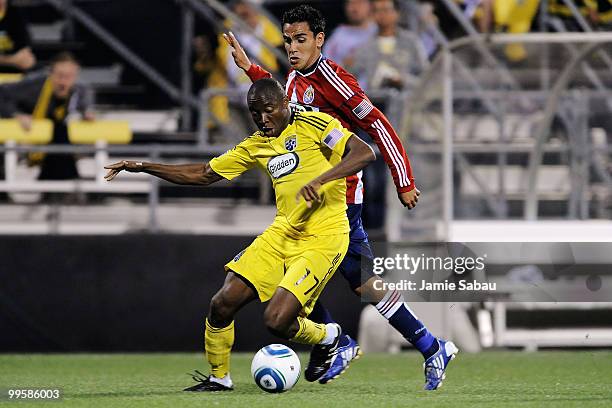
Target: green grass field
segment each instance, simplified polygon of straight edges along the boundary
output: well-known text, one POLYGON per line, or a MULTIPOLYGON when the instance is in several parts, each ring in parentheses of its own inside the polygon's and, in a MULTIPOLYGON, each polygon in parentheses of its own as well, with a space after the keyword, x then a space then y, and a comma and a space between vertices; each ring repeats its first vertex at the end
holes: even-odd
MULTIPOLYGON (((21 406, 104 407, 278 407, 282 408, 305 407, 426 407, 612 407, 612 352, 543 352, 531 354, 519 352, 488 352, 476 355, 460 354, 452 364, 443 387, 436 392, 426 392, 421 389, 423 383, 420 357, 415 352, 398 355, 370 354, 355 362, 341 378, 325 386, 308 383, 301 379, 293 390, 283 394, 265 394, 251 381, 249 369, 252 354, 234 354, 232 361, 232 375, 236 388, 233 392, 208 394, 181 392, 193 382, 185 373, 195 368, 207 371, 200 355, 192 354, 116 354, 30 355, 0 355, 0 388, 17 387, 61 387, 65 393, 62 402, 14 402, 0 401, 0 406, 21 406)), ((300 358, 305 363, 306 355, 300 358)))

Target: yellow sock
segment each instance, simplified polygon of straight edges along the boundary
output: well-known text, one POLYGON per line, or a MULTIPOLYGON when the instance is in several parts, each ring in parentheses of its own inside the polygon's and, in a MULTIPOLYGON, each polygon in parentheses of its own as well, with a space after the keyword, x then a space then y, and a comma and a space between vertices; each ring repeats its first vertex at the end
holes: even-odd
POLYGON ((233 321, 227 326, 223 328, 214 328, 206 318, 205 341, 206 358, 211 367, 211 374, 218 378, 222 378, 229 373, 230 365, 230 355, 234 340, 234 323, 233 321))
POLYGON ((299 329, 295 336, 291 340, 298 343, 314 345, 314 344, 318 344, 325 338, 326 334, 326 325, 322 324, 316 323, 306 318, 302 317, 298 317, 299 329))

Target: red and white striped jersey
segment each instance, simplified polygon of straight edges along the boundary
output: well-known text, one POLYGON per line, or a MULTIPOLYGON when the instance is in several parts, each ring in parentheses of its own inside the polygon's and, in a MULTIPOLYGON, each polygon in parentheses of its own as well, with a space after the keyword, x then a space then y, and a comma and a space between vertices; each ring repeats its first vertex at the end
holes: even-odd
MULTIPOLYGON (((335 63, 321 55, 318 61, 304 73, 293 69, 289 72, 285 88, 293 109, 305 111, 317 111, 324 112, 340 120, 343 126, 352 131, 356 128, 360 128, 367 132, 377 145, 383 156, 391 172, 397 191, 402 192, 410 191, 415 187, 411 167, 404 148, 394 129, 381 111, 374 107, 361 88, 354 76, 335 63)), ((361 204, 363 200, 363 188, 362 173, 347 177, 347 204, 361 204)), ((268 72, 256 64, 252 64, 246 75, 253 81, 272 76, 268 72)))

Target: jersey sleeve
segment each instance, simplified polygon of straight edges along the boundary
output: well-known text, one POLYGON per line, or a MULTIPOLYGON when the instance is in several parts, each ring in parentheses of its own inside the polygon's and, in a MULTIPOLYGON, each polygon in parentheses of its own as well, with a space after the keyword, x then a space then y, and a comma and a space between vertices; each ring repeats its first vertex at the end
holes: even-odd
POLYGON ((248 71, 246 71, 246 75, 249 77, 252 82, 265 78, 270 78, 272 77, 271 73, 265 70, 265 69, 258 65, 254 63, 252 63, 248 71))
POLYGON ((209 164, 213 171, 229 181, 242 174, 256 165, 256 161, 252 156, 250 151, 251 149, 247 138, 244 141, 220 156, 213 158, 209 163, 209 164))
POLYGON ((341 157, 343 156, 348 140, 353 133, 342 126, 339 120, 333 118, 326 127, 324 131, 321 132, 321 137, 319 141, 321 145, 325 146, 341 157))
POLYGON ((350 125, 360 128, 367 132, 377 145, 385 161, 391 172, 394 183, 398 192, 406 192, 415 188, 414 180, 409 160, 400 139, 385 115, 373 105, 359 85, 353 75, 333 63, 325 60, 321 62, 320 69, 327 83, 322 86, 325 97, 332 106, 336 106, 341 111, 343 116, 350 125))

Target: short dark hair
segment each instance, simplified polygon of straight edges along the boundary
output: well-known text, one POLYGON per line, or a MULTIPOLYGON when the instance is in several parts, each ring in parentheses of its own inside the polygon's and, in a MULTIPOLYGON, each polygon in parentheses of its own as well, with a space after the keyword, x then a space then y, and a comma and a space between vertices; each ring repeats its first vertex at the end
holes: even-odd
POLYGON ((75 64, 80 66, 80 62, 78 60, 75 56, 75 55, 70 52, 66 51, 64 51, 57 54, 52 58, 51 62, 51 66, 53 66, 59 63, 66 62, 71 62, 75 64))
POLYGON ((326 21, 320 11, 308 5, 300 5, 293 8, 284 13, 282 19, 282 25, 303 22, 307 22, 311 30, 315 36, 321 32, 325 32, 326 21))
POLYGON ((283 85, 276 80, 272 78, 265 78, 256 81, 252 84, 248 91, 247 96, 247 100, 251 98, 256 94, 264 94, 268 97, 276 98, 275 100, 283 99, 285 96, 285 91, 283 85))

